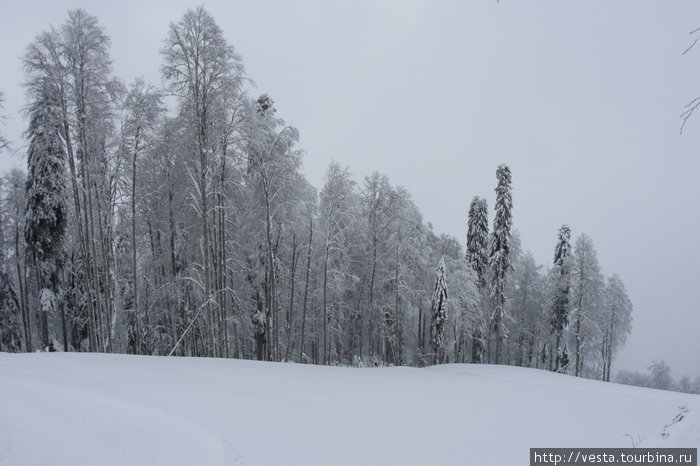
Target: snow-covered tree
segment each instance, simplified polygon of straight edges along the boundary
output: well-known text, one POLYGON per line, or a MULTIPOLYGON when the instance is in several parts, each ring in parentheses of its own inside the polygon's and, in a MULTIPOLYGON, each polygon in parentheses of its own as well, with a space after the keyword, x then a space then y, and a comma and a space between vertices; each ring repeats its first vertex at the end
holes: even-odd
POLYGON ((443 256, 440 261, 436 270, 432 297, 431 314, 431 342, 433 358, 433 363, 438 364, 446 362, 447 355, 445 346, 446 342, 446 326, 448 315, 448 286, 447 282, 445 261, 443 256))
POLYGON ((601 345, 603 376, 603 380, 609 381, 612 361, 616 352, 624 343, 631 330, 632 314, 633 307, 622 280, 618 275, 615 274, 607 279, 604 298, 603 311, 600 315, 598 324, 603 330, 601 345))
POLYGON ((550 360, 551 370, 556 371, 562 370, 562 353, 563 331, 568 326, 569 320, 569 305, 571 258, 571 252, 570 239, 571 235, 570 228, 566 225, 562 225, 559 230, 554 253, 554 266, 551 272, 553 281, 552 288, 550 323, 552 333, 554 334, 555 340, 554 350, 555 354, 550 360))
POLYGON ((661 360, 655 360, 648 366, 650 386, 652 388, 663 390, 669 390, 673 388, 673 380, 670 374, 671 370, 664 360, 660 359, 661 360))
POLYGON ((360 194, 361 212, 364 221, 362 231, 367 240, 367 246, 366 259, 370 265, 368 270, 367 311, 367 355, 370 359, 378 352, 383 336, 387 332, 383 328, 385 323, 377 309, 382 307, 386 301, 386 296, 378 285, 385 282, 390 275, 389 262, 383 259, 391 254, 389 243, 393 232, 392 225, 393 189, 390 184, 387 176, 375 172, 365 178, 360 194))
MULTIPOLYGON (((9 143, 5 136, 0 131, 0 151, 4 150, 5 149, 9 146, 9 143)), ((0 110, 4 110, 4 95, 0 90, 0 110)), ((4 119, 3 115, 0 115, 0 127, 2 124, 4 119)))
POLYGON ((2 179, 2 210, 3 214, 5 243, 0 245, 5 248, 4 255, 9 279, 7 283, 13 290, 12 296, 16 296, 15 304, 20 310, 22 321, 24 350, 32 351, 34 346, 33 327, 37 322, 36 317, 32 315, 29 305, 30 301, 29 290, 29 260, 24 239, 24 226, 26 219, 26 174, 22 169, 12 168, 2 179))
POLYGON ((181 116, 191 124, 193 143, 190 166, 194 185, 197 212, 199 216, 202 241, 201 250, 201 281, 204 314, 207 327, 207 354, 214 356, 222 353, 221 330, 217 329, 216 298, 212 293, 215 284, 212 271, 216 259, 212 255, 214 240, 210 226, 212 212, 210 199, 213 183, 212 156, 216 153, 219 140, 216 133, 217 122, 220 118, 224 103, 239 93, 245 74, 241 58, 227 42, 222 31, 213 18, 202 6, 187 11, 178 23, 171 23, 161 53, 165 62, 161 70, 169 90, 179 98, 181 116))
POLYGON ((473 347, 476 340, 473 334, 474 328, 481 328, 483 324, 481 304, 482 306, 482 295, 478 285, 478 277, 468 264, 460 256, 457 260, 449 260, 450 273, 447 281, 449 290, 448 307, 451 311, 448 317, 451 324, 454 355, 454 362, 465 363, 469 361, 467 354, 470 339, 473 347))
POLYGON ((11 278, 5 254, 5 243, 3 209, 0 209, 0 351, 7 352, 20 352, 23 345, 22 342, 22 325, 20 321, 20 308, 18 298, 11 284, 11 278))
POLYGON ((485 288, 488 275, 489 248, 488 243, 488 208, 486 199, 475 196, 471 202, 468 214, 468 229, 466 245, 466 257, 467 261, 478 277, 480 288, 485 288))
POLYGON ((114 125, 113 112, 121 86, 111 77, 110 40, 96 18, 81 9, 68 11, 68 19, 61 27, 39 34, 29 46, 23 60, 25 69, 27 94, 33 100, 38 100, 47 85, 53 86, 60 110, 62 137, 67 157, 74 214, 82 264, 85 270, 86 291, 90 296, 85 298, 89 308, 88 335, 90 348, 94 350, 111 351, 113 342, 114 293, 115 281, 112 242, 116 175, 120 163, 114 159, 113 145, 114 125))
POLYGON ((129 334, 136 335, 132 339, 133 353, 142 354, 144 347, 143 342, 142 319, 139 298, 139 279, 137 257, 137 189, 137 176, 140 159, 144 151, 153 145, 158 120, 163 110, 162 98, 159 92, 152 86, 147 86, 143 80, 139 78, 132 83, 127 94, 123 105, 125 112, 125 116, 122 131, 122 149, 130 162, 126 171, 129 175, 125 181, 129 188, 131 232, 131 286, 133 305, 131 314, 129 334))
POLYGON ((489 259, 489 265, 491 273, 491 298, 493 305, 493 311, 491 317, 491 329, 495 335, 495 347, 493 361, 497 364, 501 363, 503 345, 507 336, 505 325, 506 314, 505 301, 506 275, 512 269, 510 254, 510 250, 512 219, 511 171, 507 165, 500 165, 496 172, 498 183, 495 189, 496 195, 495 215, 491 240, 489 259))
POLYGON ((517 346, 512 352, 515 356, 514 364, 529 366, 537 362, 537 357, 543 337, 547 335, 544 295, 545 293, 541 266, 537 264, 531 252, 527 252, 515 261, 513 277, 514 289, 511 308, 515 322, 516 337, 514 342, 517 346))
POLYGON ((283 120, 275 117, 274 101, 264 93, 251 105, 246 127, 248 168, 252 183, 261 198, 263 209, 263 217, 268 284, 266 318, 267 339, 270 343, 269 356, 271 360, 280 360, 279 313, 278 259, 274 236, 276 231, 281 231, 283 222, 282 215, 287 209, 282 209, 293 197, 297 171, 301 163, 301 152, 294 147, 300 135, 295 128, 285 125, 283 120))
POLYGON ((350 251, 352 230, 355 226, 357 215, 357 208, 359 204, 355 190, 355 183, 351 178, 349 170, 334 162, 330 164, 325 177, 325 183, 320 193, 320 225, 322 240, 322 309, 323 364, 329 364, 331 360, 332 332, 337 338, 338 324, 342 319, 339 312, 345 307, 338 304, 346 304, 340 298, 347 295, 349 282, 352 278, 349 272, 349 263, 348 258, 350 251))
POLYGON ((575 376, 581 376, 583 371, 584 357, 587 352, 595 349, 594 337, 601 333, 595 323, 596 317, 601 311, 605 282, 598 263, 597 254, 592 241, 587 235, 581 234, 575 242, 571 265, 571 271, 570 308, 573 315, 573 333, 575 353, 575 376))
POLYGON ((487 288, 489 251, 488 244, 489 240, 488 221, 488 207, 485 199, 475 196, 471 202, 468 214, 468 228, 466 248, 466 259, 470 267, 477 276, 477 285, 480 295, 480 303, 475 313, 471 329, 472 345, 471 361, 477 363, 482 362, 484 349, 487 325, 486 318, 488 307, 488 292, 487 288))
POLYGON ((57 315, 59 306, 62 313, 63 344, 64 350, 68 349, 67 331, 59 280, 62 250, 62 243, 66 227, 67 216, 66 197, 66 156, 61 135, 61 118, 57 92, 54 86, 47 82, 43 92, 33 104, 30 110, 30 120, 28 132, 29 146, 27 154, 28 170, 26 188, 26 217, 24 233, 28 252, 33 259, 40 297, 39 314, 41 343, 43 348, 47 348, 51 342, 49 332, 49 315, 57 315))

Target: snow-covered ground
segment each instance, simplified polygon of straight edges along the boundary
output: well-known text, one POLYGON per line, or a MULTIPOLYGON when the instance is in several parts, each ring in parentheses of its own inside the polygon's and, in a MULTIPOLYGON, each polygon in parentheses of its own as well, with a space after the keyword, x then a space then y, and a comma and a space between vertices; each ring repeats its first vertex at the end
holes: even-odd
POLYGON ((302 465, 483 464, 498 465, 529 464, 529 447, 605 447, 700 446, 700 397, 587 380, 530 369, 483 365, 449 365, 426 368, 343 368, 228 360, 53 353, 12 355, 0 353, 0 465, 302 465), (667 427, 682 407, 688 408, 683 420, 667 427))

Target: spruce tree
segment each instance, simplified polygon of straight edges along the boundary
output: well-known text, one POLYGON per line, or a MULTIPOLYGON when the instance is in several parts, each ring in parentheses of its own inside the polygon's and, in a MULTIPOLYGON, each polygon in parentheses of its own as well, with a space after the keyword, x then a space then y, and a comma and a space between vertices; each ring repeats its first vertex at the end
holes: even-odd
MULTIPOLYGON (((19 314, 19 307, 17 304, 17 298, 14 294, 11 284, 10 274, 7 265, 4 248, 0 246, 0 351, 5 352, 17 352, 21 351, 22 342, 21 325, 19 314)), ((5 240, 4 236, 2 212, 0 210, 0 245, 4 245, 5 240)))
MULTIPOLYGON (((28 132, 29 146, 27 155, 28 175, 26 186, 27 199, 26 210, 25 237, 28 252, 34 263, 40 301, 40 336, 43 349, 49 346, 48 314, 56 312, 60 297, 58 290, 60 255, 66 223, 66 209, 64 193, 65 188, 66 158, 61 135, 61 117, 54 87, 47 83, 30 110, 30 122, 28 132)), ((63 325, 64 348, 68 349, 64 318, 63 325)))
POLYGON ((505 321, 505 300, 506 274, 512 267, 510 257, 510 250, 512 219, 511 173, 509 167, 505 165, 500 165, 496 172, 498 183, 496 189, 496 200, 494 226, 491 238, 491 249, 489 259, 489 263, 491 271, 491 297, 494 309, 491 318, 491 328, 495 335, 495 344, 494 363, 501 364, 502 348, 506 336, 505 321))
POLYGON ((477 275, 477 287, 481 297, 480 315, 475 318, 472 327, 472 362, 482 363, 485 331, 483 321, 483 317, 485 313, 488 264, 488 208, 486 199, 475 196, 471 202, 468 214, 468 228, 466 250, 466 258, 467 262, 477 275))
POLYGON ((470 205, 468 216, 468 228, 466 250, 466 258, 468 263, 476 273, 478 278, 480 287, 485 287, 486 283, 488 262, 488 209, 486 199, 481 199, 475 195, 470 205))
POLYGON ((436 271, 432 298, 431 315, 431 343, 433 355, 433 363, 436 364, 444 362, 445 356, 444 345, 445 347, 445 325, 447 321, 448 299, 448 293, 445 262, 443 256, 440 261, 436 271))
POLYGON ((571 234, 570 229, 567 225, 562 225, 559 230, 557 243, 555 247, 553 275, 554 279, 550 324, 551 330, 555 337, 555 349, 556 353, 552 370, 558 371, 562 365, 562 352, 561 345, 563 331, 569 323, 569 302, 570 280, 570 272, 571 268, 570 257, 571 252, 570 239, 571 234))

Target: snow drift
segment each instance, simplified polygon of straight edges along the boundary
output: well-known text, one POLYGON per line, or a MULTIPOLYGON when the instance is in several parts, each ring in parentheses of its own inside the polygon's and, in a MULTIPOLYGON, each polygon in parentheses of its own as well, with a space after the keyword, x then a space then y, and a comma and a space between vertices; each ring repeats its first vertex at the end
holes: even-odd
POLYGON ((700 447, 700 397, 587 380, 530 369, 484 365, 446 365, 420 369, 403 367, 362 369, 218 359, 196 359, 94 354, 39 353, 18 355, 0 354, 0 465, 251 465, 528 464, 530 447, 700 447))

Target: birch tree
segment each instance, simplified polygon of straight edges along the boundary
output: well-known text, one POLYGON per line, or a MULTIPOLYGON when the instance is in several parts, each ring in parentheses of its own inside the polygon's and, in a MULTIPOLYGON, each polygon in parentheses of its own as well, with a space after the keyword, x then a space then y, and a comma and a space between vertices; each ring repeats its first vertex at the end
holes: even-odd
POLYGON ((195 189, 196 207, 200 220, 202 238, 201 251, 202 264, 201 283, 203 294, 202 306, 207 324, 208 355, 215 356, 221 354, 221 347, 216 338, 215 298, 212 293, 212 277, 211 236, 209 226, 211 213, 209 200, 212 174, 210 170, 217 141, 214 132, 217 108, 232 95, 239 93, 244 77, 244 70, 241 58, 236 54, 232 46, 228 45, 221 30, 212 17, 202 6, 187 11, 179 22, 170 24, 161 53, 165 62, 161 69, 168 90, 180 99, 180 111, 184 119, 190 123, 194 131, 194 144, 192 156, 191 175, 195 189))
POLYGON ((29 46, 23 60, 27 93, 30 98, 38 98, 49 83, 55 89, 61 120, 61 135, 68 161, 69 177, 82 263, 85 269, 87 300, 89 307, 89 345, 92 350, 112 351, 114 316, 114 281, 112 247, 112 221, 114 202, 114 184, 113 162, 110 158, 110 139, 113 133, 113 108, 120 86, 111 78, 111 61, 109 57, 110 40, 96 18, 79 9, 68 11, 68 19, 60 28, 41 33, 29 46))
POLYGON ((281 232, 284 211, 290 209, 294 195, 295 176, 301 162, 301 152, 295 148, 299 135, 297 130, 290 126, 285 126, 284 121, 275 116, 274 102, 266 95, 262 95, 255 102, 249 115, 246 150, 252 182, 260 195, 263 207, 263 218, 266 256, 267 278, 266 340, 271 343, 268 354, 270 359, 276 361, 281 360, 280 343, 279 304, 280 294, 277 248, 274 237, 275 231, 281 232))
POLYGON ((616 352, 624 343, 631 330, 632 314, 633 307, 622 280, 618 275, 615 274, 607 279, 605 292, 604 309, 600 323, 603 328, 603 337, 601 343, 601 353, 603 362, 602 367, 603 370, 602 377, 604 381, 610 381, 611 366, 616 352))
POLYGON ((331 163, 326 173, 324 185, 320 193, 320 212, 323 244, 322 249, 323 258, 322 267, 322 332, 323 364, 328 365, 330 360, 329 318, 337 319, 337 315, 331 315, 336 309, 329 309, 333 296, 328 295, 332 291, 336 297, 345 285, 345 272, 344 267, 348 262, 342 260, 341 255, 347 250, 350 231, 356 218, 355 209, 357 205, 354 181, 350 177, 349 170, 336 163, 331 163), (332 290, 328 289, 332 284, 332 290))
POLYGON ((582 376, 584 363, 584 357, 588 350, 593 348, 595 335, 601 331, 595 325, 596 317, 601 311, 605 282, 599 266, 596 252, 592 240, 582 233, 575 241, 571 266, 571 312, 573 316, 573 333, 575 353, 575 376, 582 376))

